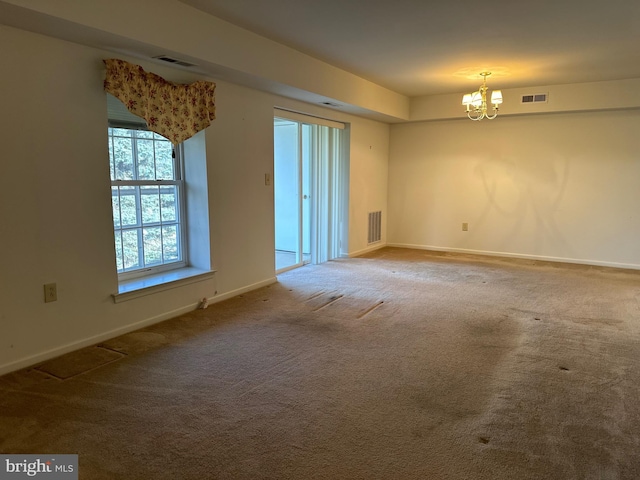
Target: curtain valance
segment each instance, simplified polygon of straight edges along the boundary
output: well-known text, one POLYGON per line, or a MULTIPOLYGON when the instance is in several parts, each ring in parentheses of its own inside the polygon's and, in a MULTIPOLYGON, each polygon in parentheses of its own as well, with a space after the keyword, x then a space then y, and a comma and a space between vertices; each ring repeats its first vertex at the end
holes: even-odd
POLYGON ((167 138, 174 144, 180 143, 209 126, 215 117, 215 82, 199 81, 187 85, 172 83, 155 74, 144 71, 142 67, 117 59, 104 59, 107 71, 104 87, 106 91, 121 100, 129 111, 145 120, 149 129, 167 138))

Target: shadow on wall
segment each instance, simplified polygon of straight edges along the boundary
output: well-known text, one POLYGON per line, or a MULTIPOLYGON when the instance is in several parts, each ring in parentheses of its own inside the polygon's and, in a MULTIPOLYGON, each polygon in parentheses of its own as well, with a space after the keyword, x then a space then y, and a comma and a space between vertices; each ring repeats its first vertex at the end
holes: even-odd
POLYGON ((533 217, 535 226, 533 246, 539 251, 550 242, 561 246, 566 253, 572 253, 570 247, 558 226, 556 215, 560 210, 570 176, 571 165, 568 159, 539 144, 524 145, 518 152, 507 150, 499 151, 493 146, 486 145, 488 152, 496 152, 477 162, 473 172, 481 183, 488 201, 475 222, 481 223, 495 213, 510 220, 504 236, 503 246, 507 247, 511 242, 511 238, 521 235, 525 226, 530 225, 533 217))

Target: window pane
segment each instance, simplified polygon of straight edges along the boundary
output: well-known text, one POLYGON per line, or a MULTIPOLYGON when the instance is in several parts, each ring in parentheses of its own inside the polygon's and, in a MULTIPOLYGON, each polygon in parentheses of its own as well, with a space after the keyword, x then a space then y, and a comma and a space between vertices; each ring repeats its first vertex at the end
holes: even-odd
POLYGON ((112 187, 112 211, 114 226, 117 229, 121 227, 120 212, 120 202, 119 198, 118 187, 112 187))
POLYGON ((177 261, 179 258, 178 233, 178 229, 176 225, 166 226, 162 227, 162 232, 164 260, 166 262, 173 261, 177 261))
POLYGON ((138 187, 119 187, 120 195, 120 210, 122 227, 139 225, 137 203, 138 187))
POLYGON ((138 179, 143 180, 155 180, 154 150, 154 142, 151 140, 138 140, 136 145, 137 147, 138 171, 138 179))
POLYGON ((161 141, 155 140, 155 147, 156 173, 156 179, 161 180, 174 180, 175 178, 173 165, 175 164, 172 156, 173 152, 173 146, 168 140, 161 141))
POLYGON ((114 156, 112 139, 110 137, 109 139, 108 145, 109 151, 109 156, 110 176, 111 180, 116 180, 115 175, 114 156))
POLYGON ((149 187, 140 187, 141 193, 142 220, 143 224, 158 223, 160 222, 160 204, 159 187, 155 186, 149 187))
POLYGON ((162 245, 161 228, 158 227, 143 228, 144 246, 144 257, 145 265, 148 266, 162 263, 162 245))
POLYGON ((138 230, 130 230, 122 231, 122 238, 123 260, 125 270, 141 267, 140 260, 140 255, 138 230))
POLYGON ((115 180, 130 180, 134 179, 134 167, 133 154, 132 139, 130 138, 114 137, 114 151, 113 151, 115 167, 115 180))
POLYGON ((160 194, 161 202, 161 216, 162 222, 171 222, 177 220, 177 190, 175 186, 163 186, 161 190, 161 196, 160 194))
POLYGON ((150 139, 153 138, 153 132, 144 130, 135 130, 135 136, 138 138, 146 138, 150 139))
POLYGON ((124 267, 123 253, 121 237, 119 231, 116 231, 115 238, 116 261, 116 264, 118 272, 122 271, 124 267))

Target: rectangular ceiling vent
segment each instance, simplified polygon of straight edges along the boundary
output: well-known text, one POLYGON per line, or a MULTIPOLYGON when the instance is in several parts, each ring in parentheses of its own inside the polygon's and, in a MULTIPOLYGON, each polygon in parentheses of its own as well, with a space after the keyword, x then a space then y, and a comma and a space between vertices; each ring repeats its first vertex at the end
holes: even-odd
POLYGON ((185 67, 192 67, 197 65, 181 60, 177 59, 164 55, 159 55, 152 58, 156 59, 169 63, 182 66, 185 67))
POLYGON ((547 103, 548 101, 548 94, 546 93, 540 93, 536 94, 532 94, 522 95, 521 102, 522 104, 539 103, 547 103))

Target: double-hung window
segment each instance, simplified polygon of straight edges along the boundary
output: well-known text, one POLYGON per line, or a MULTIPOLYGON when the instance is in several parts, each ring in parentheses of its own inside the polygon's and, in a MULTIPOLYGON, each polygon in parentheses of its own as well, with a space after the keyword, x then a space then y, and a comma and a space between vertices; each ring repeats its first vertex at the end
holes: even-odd
POLYGON ((186 255, 184 197, 184 172, 180 147, 174 148, 169 140, 154 132, 130 126, 111 122, 108 131, 112 202, 117 270, 121 278, 129 278, 186 266, 186 255))

